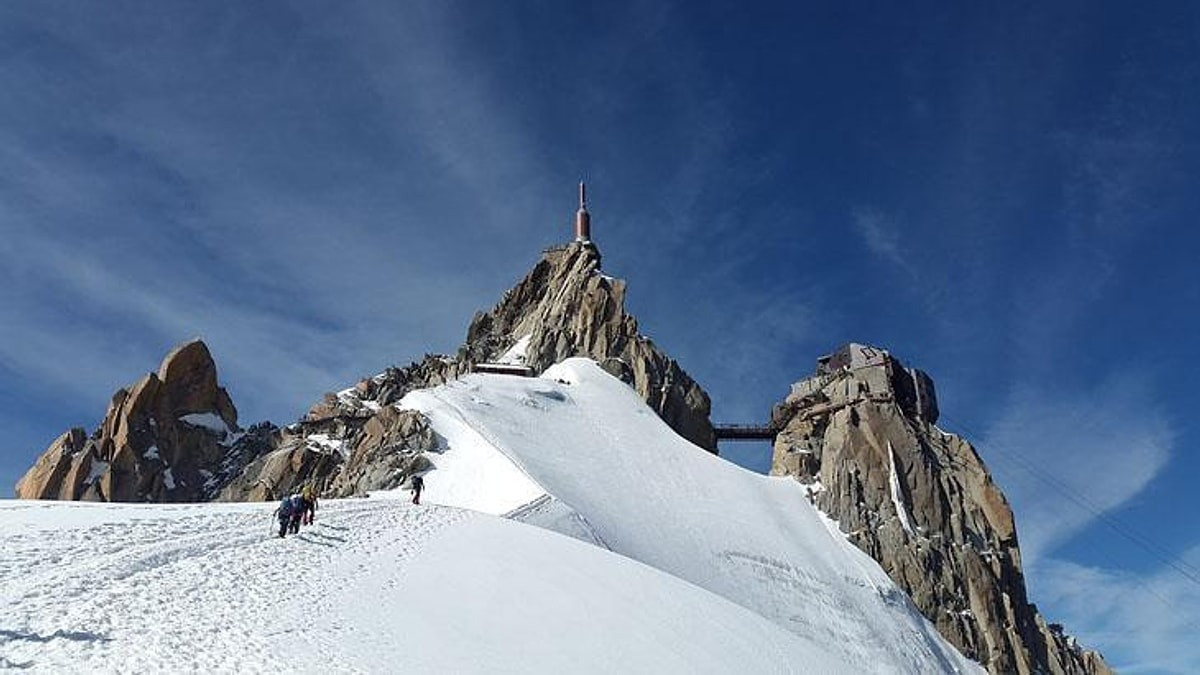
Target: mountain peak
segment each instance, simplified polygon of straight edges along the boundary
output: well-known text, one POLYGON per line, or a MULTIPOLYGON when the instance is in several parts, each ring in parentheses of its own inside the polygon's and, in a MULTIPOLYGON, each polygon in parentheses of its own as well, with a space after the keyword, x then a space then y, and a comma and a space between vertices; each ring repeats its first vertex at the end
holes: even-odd
POLYGON ((176 346, 164 357, 157 372, 157 377, 164 382, 177 376, 182 370, 192 370, 198 366, 205 370, 210 370, 215 376, 215 364, 210 351, 204 341, 197 337, 176 346))
POLYGON ((672 359, 639 332, 638 321, 625 311, 625 281, 602 274, 600 250, 590 239, 580 239, 545 250, 530 272, 506 293, 490 311, 475 313, 464 343, 454 356, 431 354, 403 368, 394 367, 336 393, 329 393, 296 424, 282 431, 276 444, 279 452, 256 461, 222 491, 222 498, 237 501, 277 495, 308 481, 324 485, 327 494, 343 496, 396 487, 413 474, 429 467, 422 454, 437 446, 426 425, 408 413, 396 415, 393 407, 410 391, 437 386, 473 371, 536 374, 571 357, 589 357, 631 386, 666 423, 687 440, 709 451, 716 451, 708 394, 672 359))
POLYGON ((676 432, 701 447, 715 452, 715 438, 709 418, 711 403, 707 393, 675 362, 639 331, 638 321, 625 310, 626 282, 601 273, 601 254, 591 241, 577 241, 547 250, 531 272, 504 295, 491 311, 475 315, 459 356, 470 363, 500 363, 526 366, 536 373, 575 355, 591 358, 611 373, 629 383, 676 432))

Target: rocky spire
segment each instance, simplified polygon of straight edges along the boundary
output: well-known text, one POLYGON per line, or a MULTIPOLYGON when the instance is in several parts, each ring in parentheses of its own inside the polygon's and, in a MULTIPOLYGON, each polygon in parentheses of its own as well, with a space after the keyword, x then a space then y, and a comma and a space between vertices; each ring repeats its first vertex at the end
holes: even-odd
POLYGON ((637 320, 625 311, 626 282, 601 274, 601 254, 591 242, 576 242, 547 251, 540 263, 489 312, 477 314, 468 331, 467 340, 459 355, 472 363, 502 361, 524 364, 538 372, 571 356, 591 357, 615 375, 630 383, 655 411, 682 436, 704 448, 715 451, 715 438, 709 418, 711 402, 706 392, 675 362, 639 331, 637 320))
POLYGON ((157 371, 114 393, 102 424, 89 437, 83 429, 75 428, 60 436, 16 485, 17 498, 137 502, 198 501, 214 496, 221 483, 244 466, 243 453, 252 451, 257 434, 245 435, 238 426, 236 409, 226 390, 218 385, 216 366, 206 345, 198 339, 180 345, 166 356, 157 371))
POLYGON ((921 371, 906 368, 884 350, 859 344, 850 344, 818 362, 817 374, 793 385, 789 397, 773 411, 772 425, 780 430, 774 446, 771 474, 792 476, 809 485, 816 505, 837 522, 853 542, 877 560, 944 636, 970 658, 980 661, 993 673, 1046 673, 1087 674, 1111 672, 1099 654, 1082 649, 1055 624, 1048 624, 1027 598, 1015 525, 1010 506, 970 443, 935 426, 938 410, 933 381, 921 371))

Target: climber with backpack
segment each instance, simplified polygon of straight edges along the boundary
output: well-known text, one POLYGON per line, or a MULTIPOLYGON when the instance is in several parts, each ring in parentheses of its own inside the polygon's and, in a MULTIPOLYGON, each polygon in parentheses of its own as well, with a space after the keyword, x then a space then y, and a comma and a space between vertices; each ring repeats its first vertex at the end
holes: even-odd
POLYGON ((312 485, 308 485, 303 490, 301 494, 304 502, 304 509, 302 515, 302 525, 311 525, 315 519, 315 512, 317 508, 317 501, 316 490, 312 485))
POLYGON ((304 498, 301 494, 293 494, 288 498, 290 503, 289 522, 288 530, 292 534, 298 534, 302 519, 306 510, 304 498))
POLYGON ((284 538, 290 526, 293 510, 291 497, 285 495, 273 514, 278 518, 279 528, 278 537, 284 538))
POLYGON ((420 475, 413 475, 411 479, 410 488, 413 494, 412 503, 418 505, 420 504, 420 497, 423 490, 423 477, 420 475))

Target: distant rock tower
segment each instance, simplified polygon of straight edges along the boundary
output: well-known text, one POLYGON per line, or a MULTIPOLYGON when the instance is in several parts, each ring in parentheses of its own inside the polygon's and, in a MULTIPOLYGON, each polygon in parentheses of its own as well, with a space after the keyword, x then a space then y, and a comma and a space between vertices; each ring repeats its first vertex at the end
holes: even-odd
POLYGON ((582 180, 579 185, 579 208, 576 215, 575 230, 575 241, 582 242, 590 243, 590 215, 586 208, 586 189, 585 184, 582 180))

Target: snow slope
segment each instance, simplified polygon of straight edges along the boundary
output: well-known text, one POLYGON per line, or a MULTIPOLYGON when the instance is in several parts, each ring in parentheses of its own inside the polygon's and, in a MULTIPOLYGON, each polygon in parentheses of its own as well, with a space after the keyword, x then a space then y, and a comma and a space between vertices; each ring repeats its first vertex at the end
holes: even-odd
POLYGON ((281 541, 273 536, 272 504, 130 505, 0 501, 0 665, 37 672, 318 671, 355 672, 733 672, 910 673, 980 671, 942 641, 872 560, 857 550, 807 502, 799 483, 752 474, 692 446, 668 429, 629 388, 586 360, 570 360, 537 378, 474 376, 406 396, 401 404, 427 412, 444 445, 426 479, 425 506, 410 505, 401 490, 322 504, 317 524, 281 541))
POLYGON ((760 617, 710 593, 627 558, 528 525, 448 507, 414 506, 398 500, 362 499, 326 502, 315 525, 281 541, 271 536, 271 504, 126 505, 4 501, 0 505, 0 666, 41 672, 315 672, 600 672, 615 668, 640 672, 780 672, 786 663, 836 673, 841 665, 760 617))
MULTIPOLYGON (((901 672, 972 671, 980 669, 944 641, 872 559, 852 545, 808 503, 802 486, 794 481, 753 474, 695 447, 672 432, 631 389, 586 359, 571 359, 549 369, 540 379, 476 374, 433 389, 410 392, 400 405, 424 412, 448 442, 447 460, 457 452, 502 454, 512 460, 530 480, 571 511, 606 547, 727 598, 791 633, 813 649, 832 654, 842 666, 857 672, 901 672)), ((453 503, 454 494, 487 492, 489 484, 464 485, 466 479, 433 458, 438 468, 426 476, 429 502, 453 503)), ((497 492, 510 493, 513 481, 506 478, 496 483, 497 492)))

